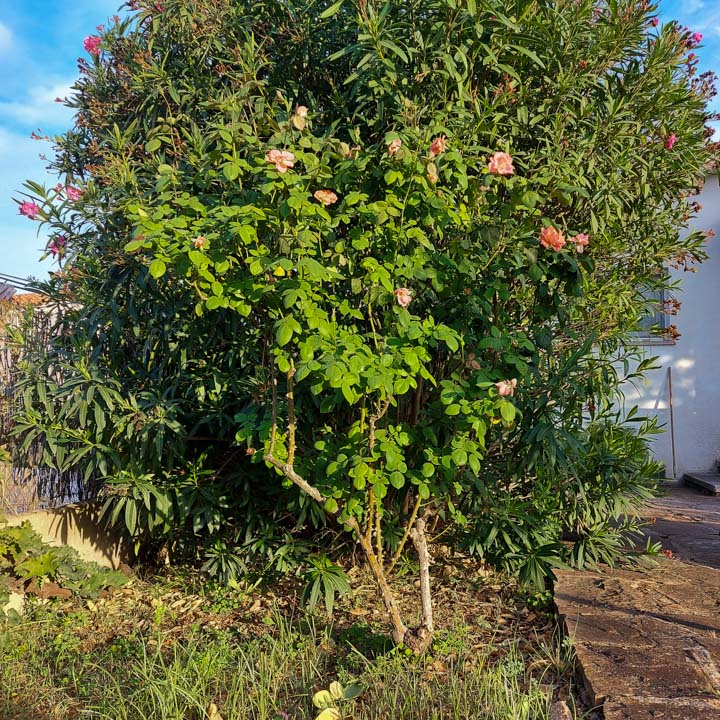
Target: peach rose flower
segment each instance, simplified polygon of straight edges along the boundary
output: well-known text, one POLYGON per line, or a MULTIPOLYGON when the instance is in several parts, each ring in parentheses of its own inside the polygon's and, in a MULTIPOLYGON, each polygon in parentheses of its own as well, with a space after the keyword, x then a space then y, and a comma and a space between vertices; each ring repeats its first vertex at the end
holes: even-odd
POLYGON ((581 254, 584 252, 584 248, 589 245, 589 239, 588 234, 580 233, 571 238, 570 237, 570 242, 575 245, 577 252, 581 254))
POLYGON ((512 379, 508 381, 503 380, 495 383, 498 393, 498 395, 502 397, 513 396, 517 385, 517 379, 512 379))
POLYGON ((314 192, 313 197, 321 203, 324 207, 336 203, 339 197, 332 191, 328 189, 322 189, 314 192))
POLYGON ((193 241, 194 248, 199 250, 201 249, 206 245, 207 241, 205 237, 203 236, 197 236, 193 241))
POLYGON ((503 152, 495 152, 488 161, 488 170, 491 174, 500 175, 513 175, 515 172, 513 165, 513 159, 510 154, 503 152))
POLYGON ((541 230, 540 237, 540 244, 547 249, 551 249, 555 252, 559 252, 563 248, 566 243, 564 235, 553 227, 545 227, 541 230))
POLYGON ((407 308, 411 302, 413 298, 410 289, 406 288, 399 288, 394 291, 398 304, 403 308, 407 308))
POLYGON ((393 156, 397 154, 402 145, 402 140, 396 137, 389 145, 387 151, 389 155, 393 156))
POLYGON ((431 144, 430 149, 430 156, 433 157, 442 153, 446 150, 446 146, 447 142, 445 136, 439 136, 434 139, 431 144))
POLYGON ((283 151, 275 149, 271 149, 266 156, 267 161, 275 165, 276 168, 282 175, 290 168, 294 167, 295 157, 291 151, 283 151))

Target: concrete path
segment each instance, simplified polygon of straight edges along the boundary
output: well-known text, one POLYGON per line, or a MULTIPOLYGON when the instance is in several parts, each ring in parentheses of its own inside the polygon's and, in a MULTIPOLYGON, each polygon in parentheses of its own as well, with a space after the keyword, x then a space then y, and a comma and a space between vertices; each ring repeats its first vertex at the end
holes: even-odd
POLYGON ((720 720, 720 497, 705 496, 685 488, 672 488, 667 497, 655 501, 647 516, 656 519, 647 532, 653 540, 660 539, 673 556, 661 559, 658 567, 643 571, 609 570, 605 572, 560 573, 555 588, 556 605, 575 648, 579 666, 591 703, 603 708, 605 720, 720 720))

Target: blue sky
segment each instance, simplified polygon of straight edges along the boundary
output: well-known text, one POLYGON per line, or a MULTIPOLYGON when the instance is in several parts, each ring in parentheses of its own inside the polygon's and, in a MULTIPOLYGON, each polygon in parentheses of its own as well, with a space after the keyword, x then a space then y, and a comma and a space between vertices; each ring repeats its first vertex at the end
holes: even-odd
MULTIPOLYGON (((12 198, 17 197, 26 178, 55 185, 57 180, 46 175, 40 153, 50 151, 47 144, 29 139, 32 131, 51 135, 62 133, 72 125, 72 113, 53 99, 65 96, 77 76, 77 57, 86 56, 82 45, 83 37, 95 33, 95 27, 117 12, 122 0, 72 0, 66 3, 55 0, 0 0, 0 259, 0 273, 21 276, 43 277, 54 267, 50 260, 39 262, 45 243, 44 237, 37 237, 37 224, 19 216, 12 198)), ((720 0, 660 0, 662 20, 676 19, 704 36, 703 47, 698 53, 701 59, 700 70, 714 70, 720 74, 720 0)))

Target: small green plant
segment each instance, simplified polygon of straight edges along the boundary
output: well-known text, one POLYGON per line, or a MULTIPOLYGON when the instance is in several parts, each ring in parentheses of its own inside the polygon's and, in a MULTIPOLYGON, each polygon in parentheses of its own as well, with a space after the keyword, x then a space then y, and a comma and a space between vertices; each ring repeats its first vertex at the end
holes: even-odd
POLYGON ((332 681, 327 690, 322 690, 314 694, 313 699, 313 705, 321 711, 314 720, 342 720, 342 718, 351 716, 343 710, 347 702, 356 698, 362 693, 362 689, 359 685, 354 684, 344 687, 337 681, 332 681))
POLYGON ((324 555, 309 556, 310 567, 304 575, 307 582, 303 595, 303 600, 312 613, 322 594, 328 617, 332 616, 335 600, 337 594, 347 594, 351 589, 349 579, 343 569, 324 555))
MULTIPOLYGON (((103 588, 124 586, 128 579, 124 574, 81 559, 76 550, 69 547, 54 547, 45 543, 26 520, 18 527, 3 527, 0 523, 0 581, 21 580, 25 582, 36 581, 39 586, 48 581, 53 581, 62 587, 84 598, 95 598, 103 588)), ((4 604, 6 593, 0 593, 0 604, 4 604)))

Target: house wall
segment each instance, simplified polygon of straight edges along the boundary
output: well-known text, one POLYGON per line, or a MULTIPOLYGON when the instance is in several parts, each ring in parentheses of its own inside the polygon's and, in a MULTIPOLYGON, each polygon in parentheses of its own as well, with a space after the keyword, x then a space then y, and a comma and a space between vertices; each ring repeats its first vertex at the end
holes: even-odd
POLYGON ((698 200, 702 208, 692 227, 703 230, 714 229, 716 236, 708 241, 709 260, 696 267, 696 273, 673 271, 673 277, 681 277, 683 284, 678 299, 683 303, 680 312, 670 321, 677 326, 681 336, 675 344, 649 345, 645 347, 646 355, 657 356, 661 369, 650 372, 641 387, 626 387, 626 408, 636 405, 647 414, 656 414, 667 430, 653 441, 655 457, 664 463, 667 476, 680 481, 685 472, 713 472, 720 457, 720 185, 715 175, 708 177, 698 200))

